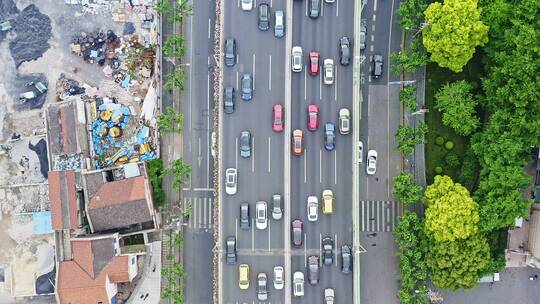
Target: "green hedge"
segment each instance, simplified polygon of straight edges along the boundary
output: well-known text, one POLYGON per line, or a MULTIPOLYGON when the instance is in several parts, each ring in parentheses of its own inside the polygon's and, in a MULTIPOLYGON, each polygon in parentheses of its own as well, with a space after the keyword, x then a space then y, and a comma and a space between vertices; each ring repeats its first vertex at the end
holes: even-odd
POLYGON ((166 196, 165 192, 162 187, 164 168, 163 159, 154 159, 147 162, 148 172, 151 183, 153 190, 153 199, 155 208, 159 209, 159 208, 164 206, 166 201, 166 196))

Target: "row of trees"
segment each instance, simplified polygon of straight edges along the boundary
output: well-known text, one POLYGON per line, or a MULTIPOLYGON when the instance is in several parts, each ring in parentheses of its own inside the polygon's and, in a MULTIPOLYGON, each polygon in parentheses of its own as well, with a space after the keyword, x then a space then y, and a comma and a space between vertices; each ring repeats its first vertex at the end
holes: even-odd
POLYGON ((174 304, 184 304, 184 288, 182 279, 185 279, 186 273, 183 264, 176 260, 176 258, 174 254, 175 248, 183 245, 184 241, 182 234, 178 233, 173 233, 168 240, 165 245, 168 249, 168 254, 164 257, 172 264, 170 268, 166 266, 162 267, 161 273, 166 279, 166 284, 163 289, 161 294, 162 298, 170 298, 174 304))
POLYGON ((412 154, 416 145, 425 143, 425 136, 428 130, 427 124, 425 122, 421 121, 415 129, 411 127, 404 125, 400 125, 395 135, 396 140, 398 141, 398 145, 397 149, 402 152, 406 155, 412 154))

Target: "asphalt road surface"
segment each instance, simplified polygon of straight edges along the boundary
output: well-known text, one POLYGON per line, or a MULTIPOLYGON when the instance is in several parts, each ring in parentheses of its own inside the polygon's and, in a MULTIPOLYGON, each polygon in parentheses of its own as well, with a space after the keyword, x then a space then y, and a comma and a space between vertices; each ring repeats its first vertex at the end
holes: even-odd
POLYGON ((398 268, 396 254, 397 249, 392 232, 402 211, 402 206, 392 195, 393 177, 399 174, 401 163, 401 156, 396 150, 397 145, 394 139, 394 135, 400 122, 400 105, 398 100, 399 88, 399 77, 390 72, 390 53, 399 51, 401 34, 397 24, 399 0, 368 0, 362 10, 362 24, 367 27, 366 48, 363 52, 362 80, 362 95, 363 99, 360 137, 364 147, 364 157, 360 175, 360 228, 361 232, 360 243, 366 252, 361 255, 361 303, 399 303, 397 296, 398 284, 397 280, 398 268), (367 152, 371 149, 376 150, 378 154, 376 175, 371 176, 366 175, 365 165, 367 152), (377 79, 371 76, 372 60, 375 53, 384 57, 383 76, 377 79))
POLYGON ((211 1, 193 1, 193 14, 185 19, 183 33, 186 38, 186 58, 181 67, 185 69, 186 81, 185 90, 181 97, 184 116, 183 149, 184 158, 192 167, 192 173, 189 182, 184 185, 182 205, 184 210, 191 210, 190 216, 184 223, 184 264, 187 275, 184 282, 185 298, 186 303, 212 303, 212 250, 214 243, 212 235, 213 226, 212 219, 212 209, 214 205, 213 188, 213 159, 211 153, 211 136, 213 124, 213 110, 214 106, 213 91, 213 70, 215 63, 213 56, 215 13, 215 3, 211 1))
MULTIPOLYGON (((223 285, 223 303, 258 303, 256 292, 256 277, 259 272, 265 272, 269 280, 269 297, 267 303, 284 303, 284 291, 273 289, 273 267, 279 265, 284 266, 283 248, 284 220, 272 220, 269 212, 268 227, 264 230, 257 230, 253 222, 250 230, 244 231, 239 228, 238 220, 240 203, 247 202, 250 206, 252 222, 255 217, 255 203, 262 200, 267 202, 270 211, 270 200, 273 194, 283 194, 284 162, 283 147, 284 143, 283 134, 272 132, 272 106, 277 103, 284 104, 284 74, 285 38, 274 38, 273 28, 265 32, 259 30, 257 26, 257 9, 248 12, 240 10, 240 1, 224 1, 224 39, 235 38, 237 45, 237 64, 233 67, 224 66, 223 87, 233 86, 236 90, 236 108, 233 114, 223 114, 223 137, 222 156, 223 168, 238 168, 238 191, 233 197, 224 193, 222 200, 223 221, 222 225, 223 247, 227 236, 235 236, 237 241, 238 255, 237 265, 223 265, 222 281, 223 285), (252 101, 246 102, 240 98, 240 79, 243 73, 250 73, 253 77, 254 91, 252 101), (252 137, 252 154, 250 158, 241 158, 239 151, 239 137, 242 130, 250 130, 252 137), (246 262, 250 267, 250 289, 241 291, 238 286, 238 265, 246 262)), ((266 1, 271 5, 271 13, 278 9, 285 10, 285 0, 266 1)), ((285 109, 285 115, 289 115, 289 109, 285 109)))
POLYGON ((352 135, 340 135, 337 130, 339 109, 345 107, 352 111, 352 65, 346 66, 339 65, 339 38, 346 36, 353 39, 353 24, 354 2, 339 0, 332 4, 322 3, 321 16, 314 20, 307 16, 308 1, 294 1, 293 46, 301 46, 304 54, 304 67, 302 73, 292 73, 292 129, 303 129, 305 139, 305 150, 302 156, 293 156, 291 160, 291 219, 300 219, 304 222, 305 248, 293 250, 292 263, 292 271, 303 271, 306 279, 305 296, 293 299, 293 303, 323 303, 324 288, 334 288, 337 302, 342 303, 353 303, 352 294, 352 274, 341 273, 340 247, 344 244, 352 245, 352 199, 351 194, 352 180, 351 155, 352 135), (334 241, 334 262, 332 266, 320 266, 320 282, 316 285, 307 285, 308 275, 306 260, 308 255, 320 255, 321 239, 329 235, 334 241), (311 195, 317 196, 321 205, 321 194, 324 189, 331 189, 335 197, 333 215, 324 215, 320 210, 317 222, 308 222, 307 217, 307 197, 311 195), (334 60, 335 72, 335 81, 333 85, 324 85, 322 79, 322 65, 319 75, 311 76, 307 71, 307 57, 310 51, 319 51, 321 66, 324 59, 330 58, 334 60), (324 147, 324 125, 327 121, 336 125, 336 145, 334 151, 327 151, 324 147), (319 106, 319 130, 311 132, 307 130, 307 104, 315 104, 319 106))

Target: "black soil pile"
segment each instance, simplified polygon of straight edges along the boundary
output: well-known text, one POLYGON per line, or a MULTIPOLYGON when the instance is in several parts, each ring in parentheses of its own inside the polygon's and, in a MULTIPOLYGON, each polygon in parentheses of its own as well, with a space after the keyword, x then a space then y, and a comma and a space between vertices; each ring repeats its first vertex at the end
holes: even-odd
POLYGON ((40 161, 40 170, 42 175, 46 178, 48 178, 48 174, 49 168, 47 154, 47 145, 45 140, 44 139, 40 139, 37 144, 33 145, 29 141, 28 148, 33 151, 37 154, 40 161))
POLYGON ((39 58, 49 49, 50 45, 48 41, 50 39, 52 30, 51 21, 47 15, 42 14, 36 6, 32 4, 28 6, 11 21, 12 29, 16 34, 16 38, 11 41, 9 47, 17 68, 25 61, 31 61, 39 58))

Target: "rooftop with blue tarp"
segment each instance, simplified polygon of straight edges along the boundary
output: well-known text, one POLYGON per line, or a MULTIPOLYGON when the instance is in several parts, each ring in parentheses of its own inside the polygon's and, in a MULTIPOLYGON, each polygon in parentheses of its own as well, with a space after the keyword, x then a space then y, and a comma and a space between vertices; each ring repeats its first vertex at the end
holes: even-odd
POLYGON ((52 233, 54 232, 52 226, 51 216, 51 212, 49 211, 43 211, 41 212, 34 212, 32 213, 33 219, 33 228, 34 234, 40 235, 41 234, 47 234, 52 233))

